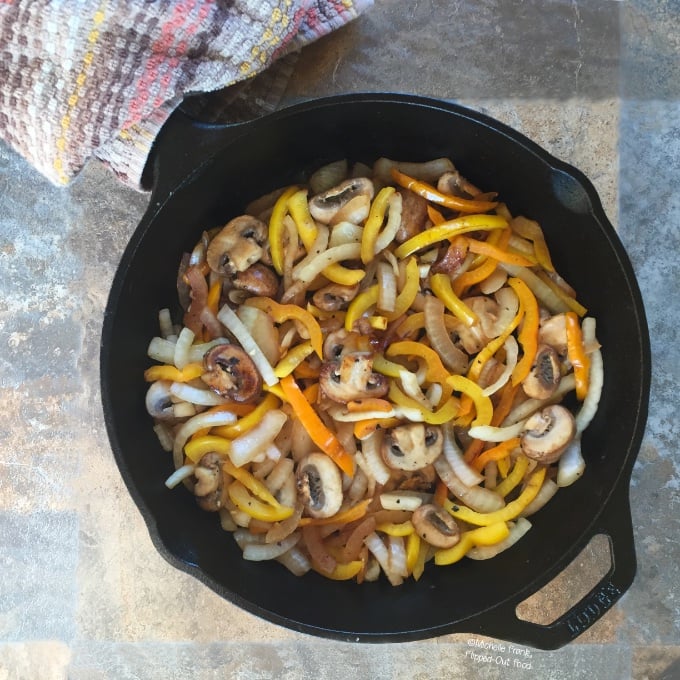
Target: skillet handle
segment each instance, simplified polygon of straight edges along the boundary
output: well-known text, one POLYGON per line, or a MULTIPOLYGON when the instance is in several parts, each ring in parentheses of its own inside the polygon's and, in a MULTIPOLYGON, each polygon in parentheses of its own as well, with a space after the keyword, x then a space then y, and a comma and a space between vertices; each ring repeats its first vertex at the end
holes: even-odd
POLYGON ((171 115, 161 129, 153 145, 142 174, 141 183, 142 188, 151 191, 151 205, 161 205, 165 200, 192 172, 226 145, 243 133, 244 128, 251 123, 218 124, 204 123, 188 115, 180 106, 171 115))
POLYGON ((632 584, 636 571, 636 561, 627 485, 618 493, 614 493, 592 530, 590 538, 602 533, 608 537, 611 557, 611 567, 594 588, 555 621, 545 626, 518 618, 516 614, 516 606, 527 597, 505 603, 483 614, 475 631, 481 634, 508 639, 540 649, 556 649, 568 643, 586 631, 612 607, 632 584))

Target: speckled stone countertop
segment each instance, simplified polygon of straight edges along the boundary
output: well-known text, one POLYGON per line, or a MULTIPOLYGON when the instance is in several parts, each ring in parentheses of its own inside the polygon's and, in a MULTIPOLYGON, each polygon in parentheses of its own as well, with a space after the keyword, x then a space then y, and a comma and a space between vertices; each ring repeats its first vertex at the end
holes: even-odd
MULTIPOLYGON (((105 430, 99 396, 98 352, 103 312, 116 265, 147 204, 148 196, 123 187, 95 162, 66 190, 51 186, 10 149, 0 145, 0 481, 0 680, 109 680, 171 678, 429 678, 678 678, 680 654, 680 483, 679 342, 680 311, 680 7, 675 0, 441 0, 410 2, 376 0, 375 6, 354 23, 303 51, 281 104, 346 91, 399 91, 435 96, 482 110, 521 131, 558 157, 580 168, 594 183, 634 265, 646 307, 652 344, 653 375, 648 426, 632 477, 630 494, 639 570, 632 588, 592 628, 567 646, 552 653, 521 647, 523 666, 499 666, 472 658, 472 643, 486 639, 464 634, 399 645, 355 645, 318 639, 288 631, 243 612, 168 563, 154 550, 145 526, 115 467, 105 430)), ((555 583, 526 604, 526 611, 561 613, 608 569, 608 542, 598 536, 555 583)))

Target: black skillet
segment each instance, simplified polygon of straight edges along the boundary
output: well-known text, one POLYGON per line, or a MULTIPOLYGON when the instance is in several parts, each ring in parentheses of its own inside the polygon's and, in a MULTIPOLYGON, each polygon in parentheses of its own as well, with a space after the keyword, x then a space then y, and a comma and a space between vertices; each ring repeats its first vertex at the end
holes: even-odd
POLYGON ((153 188, 150 205, 124 253, 112 287, 104 321, 101 356, 101 383, 104 412, 112 449, 123 477, 146 522, 155 546, 170 563, 192 575, 235 604, 270 621, 301 632, 348 641, 391 642, 422 639, 458 632, 482 634, 546 649, 558 648, 581 634, 611 607, 632 584, 636 567, 628 494, 630 476, 646 423, 650 374, 649 338, 642 301, 631 265, 591 183, 577 170, 557 160, 517 132, 481 114, 448 103, 419 97, 387 94, 341 96, 304 103, 237 127, 198 124, 179 110, 160 133, 149 175, 153 188), (557 495, 534 519, 531 531, 515 546, 486 563, 467 560, 447 568, 429 567, 420 581, 393 588, 385 580, 361 585, 325 580, 313 573, 297 579, 276 563, 245 563, 231 537, 220 530, 216 517, 199 510, 190 494, 182 488, 169 491, 162 483, 172 470, 171 457, 160 450, 144 407, 146 354, 149 339, 157 333, 157 309, 176 306, 175 278, 182 253, 192 247, 203 230, 220 224, 240 213, 248 201, 280 186, 303 181, 321 164, 342 158, 370 163, 381 155, 404 160, 424 160, 447 155, 474 184, 498 192, 513 213, 537 219, 544 227, 557 269, 570 281, 598 323, 598 335, 604 349, 605 381, 599 412, 582 439, 587 468, 583 478, 557 495), (610 570, 587 595, 550 625, 540 625, 517 618, 516 607, 562 571, 594 535, 608 536, 612 558, 610 570))

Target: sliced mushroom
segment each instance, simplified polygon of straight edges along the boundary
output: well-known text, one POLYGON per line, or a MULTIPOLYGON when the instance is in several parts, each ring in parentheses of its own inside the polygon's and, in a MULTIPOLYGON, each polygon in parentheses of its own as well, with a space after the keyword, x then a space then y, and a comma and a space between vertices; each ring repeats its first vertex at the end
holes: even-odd
POLYGON ((397 243, 401 243, 421 232, 425 227, 427 219, 427 201, 410 190, 404 189, 399 189, 402 199, 402 207, 401 222, 394 239, 397 243))
POLYGON ((356 297, 359 288, 359 284, 352 285, 330 284, 315 292, 312 301, 317 307, 325 311, 337 311, 346 308, 347 304, 356 297))
POLYGON ((522 382, 523 389, 527 396, 538 399, 547 399, 555 392, 561 381, 560 361, 556 350, 551 345, 539 345, 536 355, 534 363, 529 374, 522 382))
POLYGON ((431 504, 422 505, 413 512, 411 520, 416 532, 421 538, 434 547, 439 548, 451 548, 460 541, 460 529, 454 518, 442 508, 431 504))
POLYGON ((172 396, 170 391, 171 381, 159 380, 152 383, 146 394, 145 403, 147 411, 154 419, 161 420, 165 420, 172 419, 174 416, 172 396))
POLYGON ((342 356, 340 360, 324 363, 321 368, 319 382, 322 392, 333 401, 340 403, 346 403, 353 400, 371 397, 381 397, 388 393, 389 385, 386 376, 372 371, 372 359, 369 355, 361 353, 353 353, 342 356))
POLYGON ((565 314, 561 313, 548 318, 541 322, 539 329, 539 342, 553 347, 561 357, 566 357, 567 353, 567 345, 566 318, 565 314))
POLYGON ((393 469, 412 471, 421 469, 433 463, 443 451, 443 435, 439 427, 417 423, 412 424, 395 427, 385 433, 381 449, 381 455, 386 465, 393 469))
POLYGON ((433 465, 429 465, 420 469, 413 471, 400 470, 399 472, 395 472, 390 476, 394 482, 394 486, 396 490, 418 491, 425 492, 431 490, 436 480, 436 472, 433 465))
POLYGON ((544 464, 550 464, 557 461, 575 435, 576 430, 574 418, 570 411, 561 405, 551 405, 534 414, 526 421, 520 440, 520 444, 522 451, 527 457, 544 464))
POLYGON ((355 352, 359 350, 359 341, 361 336, 357 333, 348 331, 344 328, 340 328, 328 334, 324 342, 323 351, 324 358, 329 361, 334 361, 339 359, 346 354, 355 352))
POLYGON ((482 192, 471 183, 456 170, 442 174, 438 181, 437 187, 440 192, 465 198, 473 198, 482 192))
POLYGON ((232 344, 219 344, 208 351, 204 357, 204 364, 206 372, 200 377, 210 388, 218 394, 232 401, 244 403, 251 401, 260 394, 262 386, 262 378, 250 356, 239 346, 232 344))
POLYGON ((338 512, 343 501, 342 478, 339 469, 331 459, 323 453, 314 452, 309 454, 299 462, 297 473, 297 485, 299 497, 305 507, 307 514, 316 518, 330 517, 338 512))
POLYGON ((207 250, 207 261, 211 269, 219 274, 230 276, 244 271, 260 260, 263 254, 263 247, 269 234, 267 225, 251 215, 243 215, 229 221, 212 240, 207 250))
MULTIPOLYGON (((330 189, 313 197, 309 202, 309 209, 313 218, 325 224, 330 224, 342 209, 354 199, 360 196, 366 197, 370 203, 374 195, 374 187, 372 181, 366 178, 354 178, 345 181, 330 189)), ((356 207, 358 203, 365 204, 365 199, 355 203, 353 207, 356 207)))
POLYGON ((450 276, 456 274, 465 260, 467 253, 467 249, 455 241, 448 244, 438 256, 431 268, 431 273, 444 273, 450 276))
POLYGON ((232 283, 235 288, 242 290, 257 296, 273 297, 277 293, 279 286, 279 281, 275 272, 271 269, 260 262, 252 265, 243 271, 237 273, 233 278, 232 283))
POLYGON ((194 494, 197 498, 198 504, 203 510, 210 511, 217 511, 223 506, 225 498, 225 490, 224 477, 222 469, 222 458, 217 452, 211 452, 204 455, 194 469, 194 476, 196 480, 193 489, 194 494))

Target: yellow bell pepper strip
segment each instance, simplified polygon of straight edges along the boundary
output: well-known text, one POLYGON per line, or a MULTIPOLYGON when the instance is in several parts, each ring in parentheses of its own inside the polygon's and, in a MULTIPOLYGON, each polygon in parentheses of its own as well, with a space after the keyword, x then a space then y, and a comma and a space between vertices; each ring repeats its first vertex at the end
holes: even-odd
POLYGON ((546 473, 547 467, 538 467, 531 475, 525 487, 520 495, 501 509, 488 513, 480 513, 463 506, 456 504, 449 500, 445 501, 444 508, 455 518, 477 526, 488 526, 500 522, 507 522, 517 517, 535 498, 543 483, 546 473))
POLYGON ((489 397, 484 395, 482 389, 478 384, 463 376, 457 375, 452 375, 447 378, 447 384, 451 386, 454 390, 470 397, 474 403, 476 412, 476 416, 472 423, 474 426, 490 424, 493 416, 493 405, 489 397))
POLYGON ((587 313, 587 309, 560 287, 556 282, 552 280, 546 272, 542 271, 538 271, 536 275, 571 311, 575 312, 578 316, 583 317, 587 313))
POLYGON ((507 496, 523 479, 529 465, 529 461, 527 457, 521 454, 517 459, 511 473, 508 475, 506 474, 505 478, 502 482, 498 484, 494 490, 503 497, 507 496))
POLYGON ((473 461, 472 466, 478 471, 482 471, 488 462, 496 461, 509 455, 510 452, 519 445, 520 439, 517 437, 506 441, 486 450, 482 453, 473 461))
POLYGON ((388 396, 391 401, 397 405, 418 412, 421 421, 433 425, 439 425, 450 421, 457 415, 459 408, 459 400, 455 397, 451 396, 435 411, 430 411, 423 407, 419 402, 403 393, 394 381, 391 381, 388 396))
POLYGON ((509 534, 509 529, 506 522, 501 521, 492 524, 468 531, 462 533, 460 540, 456 545, 451 548, 438 550, 434 553, 434 561, 436 565, 441 566, 452 564, 462 559, 467 553, 471 549, 476 546, 494 545, 505 539, 509 534))
POLYGON ((576 395, 579 400, 583 401, 587 395, 589 384, 590 358, 586 355, 584 345, 582 332, 578 317, 575 312, 568 312, 565 314, 567 337, 567 356, 573 368, 576 385, 576 395))
POLYGON ((185 383, 200 377, 205 371, 203 364, 198 362, 186 364, 182 370, 170 365, 156 365, 149 368, 144 372, 144 379, 148 382, 154 382, 160 380, 168 380, 168 381, 185 383))
POLYGON ((402 243, 394 252, 397 258, 402 259, 421 249, 429 247, 441 241, 453 238, 458 235, 474 231, 488 231, 505 228, 508 224, 504 218, 497 215, 469 215, 452 219, 419 233, 402 243))
POLYGON ((538 302, 532 291, 521 279, 514 277, 509 279, 508 283, 518 295, 523 316, 522 326, 518 335, 518 339, 523 351, 523 355, 513 370, 511 378, 513 384, 518 385, 526 378, 530 371, 535 359, 538 346, 538 335, 540 318, 538 302))
POLYGON ((421 545, 421 540, 419 535, 414 531, 408 535, 406 543, 406 556, 407 570, 408 574, 413 574, 417 563, 421 545))
POLYGON ((207 435, 190 440, 185 446, 184 449, 185 456, 194 463, 198 463, 202 457, 208 453, 214 452, 219 454, 225 458, 228 456, 231 449, 231 442, 223 437, 214 435, 207 435))
POLYGON ((280 383, 287 400, 296 415, 314 443, 335 462, 341 470, 351 477, 354 473, 354 459, 344 448, 333 432, 327 428, 304 395, 292 375, 288 375, 281 379, 280 383))
POLYGON ((348 307, 345 316, 345 330, 352 331, 355 323, 364 313, 377 303, 379 292, 379 284, 375 284, 356 296, 351 302, 348 307))
POLYGON ((386 330, 388 323, 388 319, 384 316, 374 315, 369 317, 368 316, 369 325, 373 328, 377 330, 386 330))
POLYGON ((520 236, 530 240, 533 244, 535 256, 538 262, 546 271, 553 272, 555 271, 545 239, 543 232, 539 224, 532 220, 520 216, 513 219, 510 225, 513 231, 520 236))
POLYGON ((312 561, 312 568, 327 579, 339 581, 349 580, 357 576, 362 570, 364 566, 364 562, 361 560, 355 560, 348 563, 337 563, 331 572, 327 572, 315 567, 314 563, 312 561))
POLYGON ((462 198, 454 195, 441 192, 431 185, 411 177, 401 172, 395 168, 391 168, 391 175, 394 181, 399 185, 413 192, 431 202, 460 212, 475 213, 482 213, 493 209, 499 204, 494 201, 484 201, 462 198))
POLYGON ((403 288, 396 297, 394 311, 384 314, 389 321, 394 321, 406 313, 413 303, 420 289, 420 274, 417 259, 414 257, 409 260, 406 266, 405 275, 405 282, 403 288))
POLYGON ((348 524, 364 517, 372 500, 368 498, 345 510, 341 511, 330 517, 322 518, 302 517, 299 522, 299 526, 303 527, 310 525, 320 526, 334 524, 348 524))
POLYGON ((478 316, 463 302, 458 297, 453 290, 450 278, 446 274, 440 273, 430 275, 430 287, 434 293, 449 310, 462 322, 469 327, 478 322, 478 316))
POLYGON ((373 369, 374 371, 391 378, 400 378, 401 373, 406 368, 400 364, 391 361, 387 359, 381 354, 376 354, 373 360, 373 369))
POLYGON ((279 379, 291 373, 314 351, 311 341, 306 341, 288 350, 284 358, 280 360, 278 364, 274 368, 274 373, 279 379))
POLYGON ((505 458, 501 458, 496 462, 498 473, 505 480, 508 476, 510 465, 510 459, 507 455, 505 458))
POLYGON ((276 323, 282 323, 289 320, 297 320, 306 328, 314 351, 320 358, 323 358, 323 337, 321 329, 317 320, 305 309, 293 304, 281 304, 268 297, 253 297, 247 299, 246 304, 252 306, 256 307, 269 314, 276 323))
POLYGON ((400 523, 386 522, 378 524, 375 530, 395 537, 403 537, 408 536, 415 531, 414 527, 410 520, 400 523))
POLYGON ((252 495, 240 480, 235 480, 227 488, 228 495, 230 499, 238 509, 255 519, 270 522, 281 521, 291 516, 294 512, 294 508, 284 506, 279 504, 273 505, 262 501, 252 495))
POLYGON ((437 352, 426 345, 422 344, 418 342, 405 340, 403 341, 394 342, 387 347, 385 353, 388 357, 405 356, 418 356, 424 359, 427 366, 426 380, 431 382, 445 383, 450 374, 444 366, 437 352))
POLYGON ((394 187, 386 186, 380 190, 371 205, 368 217, 365 222, 362 234, 361 247, 361 259, 364 264, 367 264, 373 260, 375 256, 375 248, 381 226, 382 226, 390 197, 395 191, 394 187))
POLYGON ((356 439, 362 441, 368 437, 379 428, 385 429, 389 429, 398 425, 402 422, 399 418, 372 418, 364 420, 358 421, 354 424, 354 428, 353 432, 356 439))
MULTIPOLYGON (((292 195, 288 201, 288 209, 296 225, 300 239, 308 252, 316 240, 318 229, 309 211, 307 199, 307 190, 300 190, 292 195)), ((358 269, 354 270, 344 267, 338 263, 334 263, 323 269, 323 275, 332 282, 344 285, 353 285, 364 279, 365 271, 358 269)))
POLYGON ((270 394, 272 394, 277 397, 283 402, 286 403, 287 399, 281 387, 278 383, 269 387, 266 383, 263 383, 263 390, 270 394))
POLYGON ((278 397, 272 393, 268 393, 260 403, 249 413, 232 424, 228 425, 219 426, 212 428, 213 434, 229 439, 233 439, 247 432, 260 422, 264 414, 271 410, 278 408, 280 401, 278 397))
POLYGON ((291 186, 283 192, 276 202, 272 211, 269 222, 269 240, 272 264, 279 275, 282 275, 284 270, 284 218, 288 211, 288 200, 300 190, 297 186, 291 186))
POLYGON ((532 262, 520 254, 516 254, 502 249, 489 243, 470 238, 465 238, 470 252, 487 256, 499 262, 503 262, 526 267, 531 266, 532 262))

